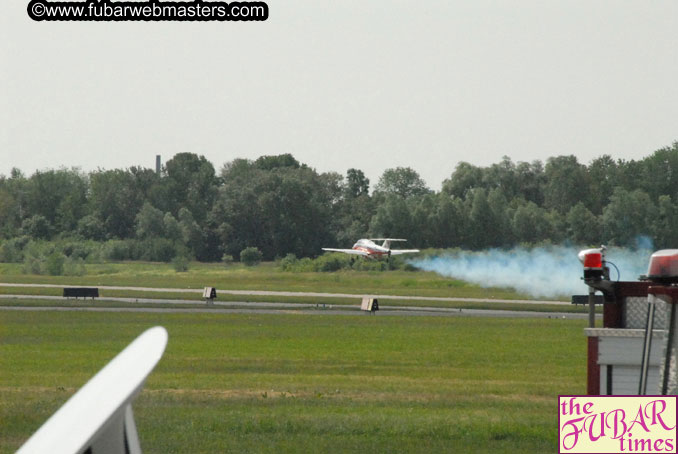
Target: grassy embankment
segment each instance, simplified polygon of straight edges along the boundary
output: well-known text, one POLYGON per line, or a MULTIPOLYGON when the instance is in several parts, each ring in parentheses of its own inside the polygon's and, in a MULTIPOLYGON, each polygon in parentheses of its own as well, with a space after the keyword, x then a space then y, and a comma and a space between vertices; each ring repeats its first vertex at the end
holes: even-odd
POLYGON ((134 406, 143 448, 145 453, 280 452, 407 452, 541 453, 554 451, 557 441, 557 395, 585 392, 585 339, 582 333, 584 320, 404 317, 373 317, 278 315, 61 313, 0 313, 0 453, 12 453, 36 428, 91 376, 146 327, 161 324, 168 329, 170 337, 167 351, 134 406))

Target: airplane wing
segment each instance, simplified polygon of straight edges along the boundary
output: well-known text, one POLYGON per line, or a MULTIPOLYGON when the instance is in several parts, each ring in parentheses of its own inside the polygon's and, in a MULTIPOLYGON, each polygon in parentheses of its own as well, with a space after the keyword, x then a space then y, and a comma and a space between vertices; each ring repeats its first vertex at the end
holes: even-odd
POLYGON ((85 453, 116 454, 120 453, 141 454, 141 450, 136 425, 134 421, 131 403, 141 390, 147 377, 160 359, 166 347, 168 336, 167 331, 161 327, 153 327, 143 333, 112 360, 78 391, 31 436, 17 452, 17 454, 39 454, 48 452, 54 454, 78 454, 85 453))
POLYGON ((406 250, 392 250, 390 251, 391 255, 398 255, 412 253, 417 253, 421 251, 417 249, 408 249, 406 250))
POLYGON ((332 252, 338 252, 355 255, 367 256, 368 254, 365 252, 360 250, 350 249, 344 249, 326 248, 322 248, 322 250, 332 252))

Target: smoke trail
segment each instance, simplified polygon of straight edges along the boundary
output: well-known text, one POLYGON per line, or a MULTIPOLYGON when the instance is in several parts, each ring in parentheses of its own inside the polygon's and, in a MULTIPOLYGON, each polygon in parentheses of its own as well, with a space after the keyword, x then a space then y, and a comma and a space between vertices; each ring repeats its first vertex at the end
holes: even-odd
MULTIPOLYGON (((504 287, 513 288, 534 297, 566 297, 587 292, 587 288, 582 280, 583 268, 577 257, 578 252, 585 247, 552 246, 527 249, 523 248, 516 248, 509 250, 491 250, 479 252, 464 251, 455 253, 410 260, 409 263, 420 269, 478 284, 483 287, 504 287)), ((639 275, 646 273, 649 260, 652 248, 632 250, 612 247, 606 251, 606 260, 615 264, 619 272, 611 265, 610 276, 611 280, 636 280, 639 275)))

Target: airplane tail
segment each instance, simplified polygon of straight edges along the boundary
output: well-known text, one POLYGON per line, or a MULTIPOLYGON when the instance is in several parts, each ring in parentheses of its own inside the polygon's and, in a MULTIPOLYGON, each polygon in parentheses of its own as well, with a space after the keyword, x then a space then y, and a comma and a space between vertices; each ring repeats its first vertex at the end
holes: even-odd
POLYGON ((388 238, 370 238, 370 240, 375 241, 383 241, 382 247, 388 249, 392 248, 391 247, 391 242, 397 241, 398 242, 403 242, 407 241, 406 239, 388 238))

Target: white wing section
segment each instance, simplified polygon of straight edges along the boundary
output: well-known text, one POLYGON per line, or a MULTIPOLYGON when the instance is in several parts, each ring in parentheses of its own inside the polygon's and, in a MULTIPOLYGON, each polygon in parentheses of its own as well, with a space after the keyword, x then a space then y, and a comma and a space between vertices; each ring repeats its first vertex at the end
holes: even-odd
POLYGON ((421 251, 417 249, 409 249, 405 250, 392 250, 390 251, 391 255, 400 255, 402 254, 417 253, 421 251))
POLYGON ((332 252, 338 252, 355 255, 367 256, 368 254, 365 252, 360 250, 350 249, 344 249, 326 248, 322 248, 322 250, 332 252))
POLYGON ((56 413, 49 418, 17 452, 17 454, 80 454, 88 451, 99 454, 141 454, 140 447, 131 407, 131 402, 140 391, 146 379, 160 359, 165 349, 168 337, 167 332, 163 327, 155 327, 145 331, 112 360, 63 405, 56 413))

